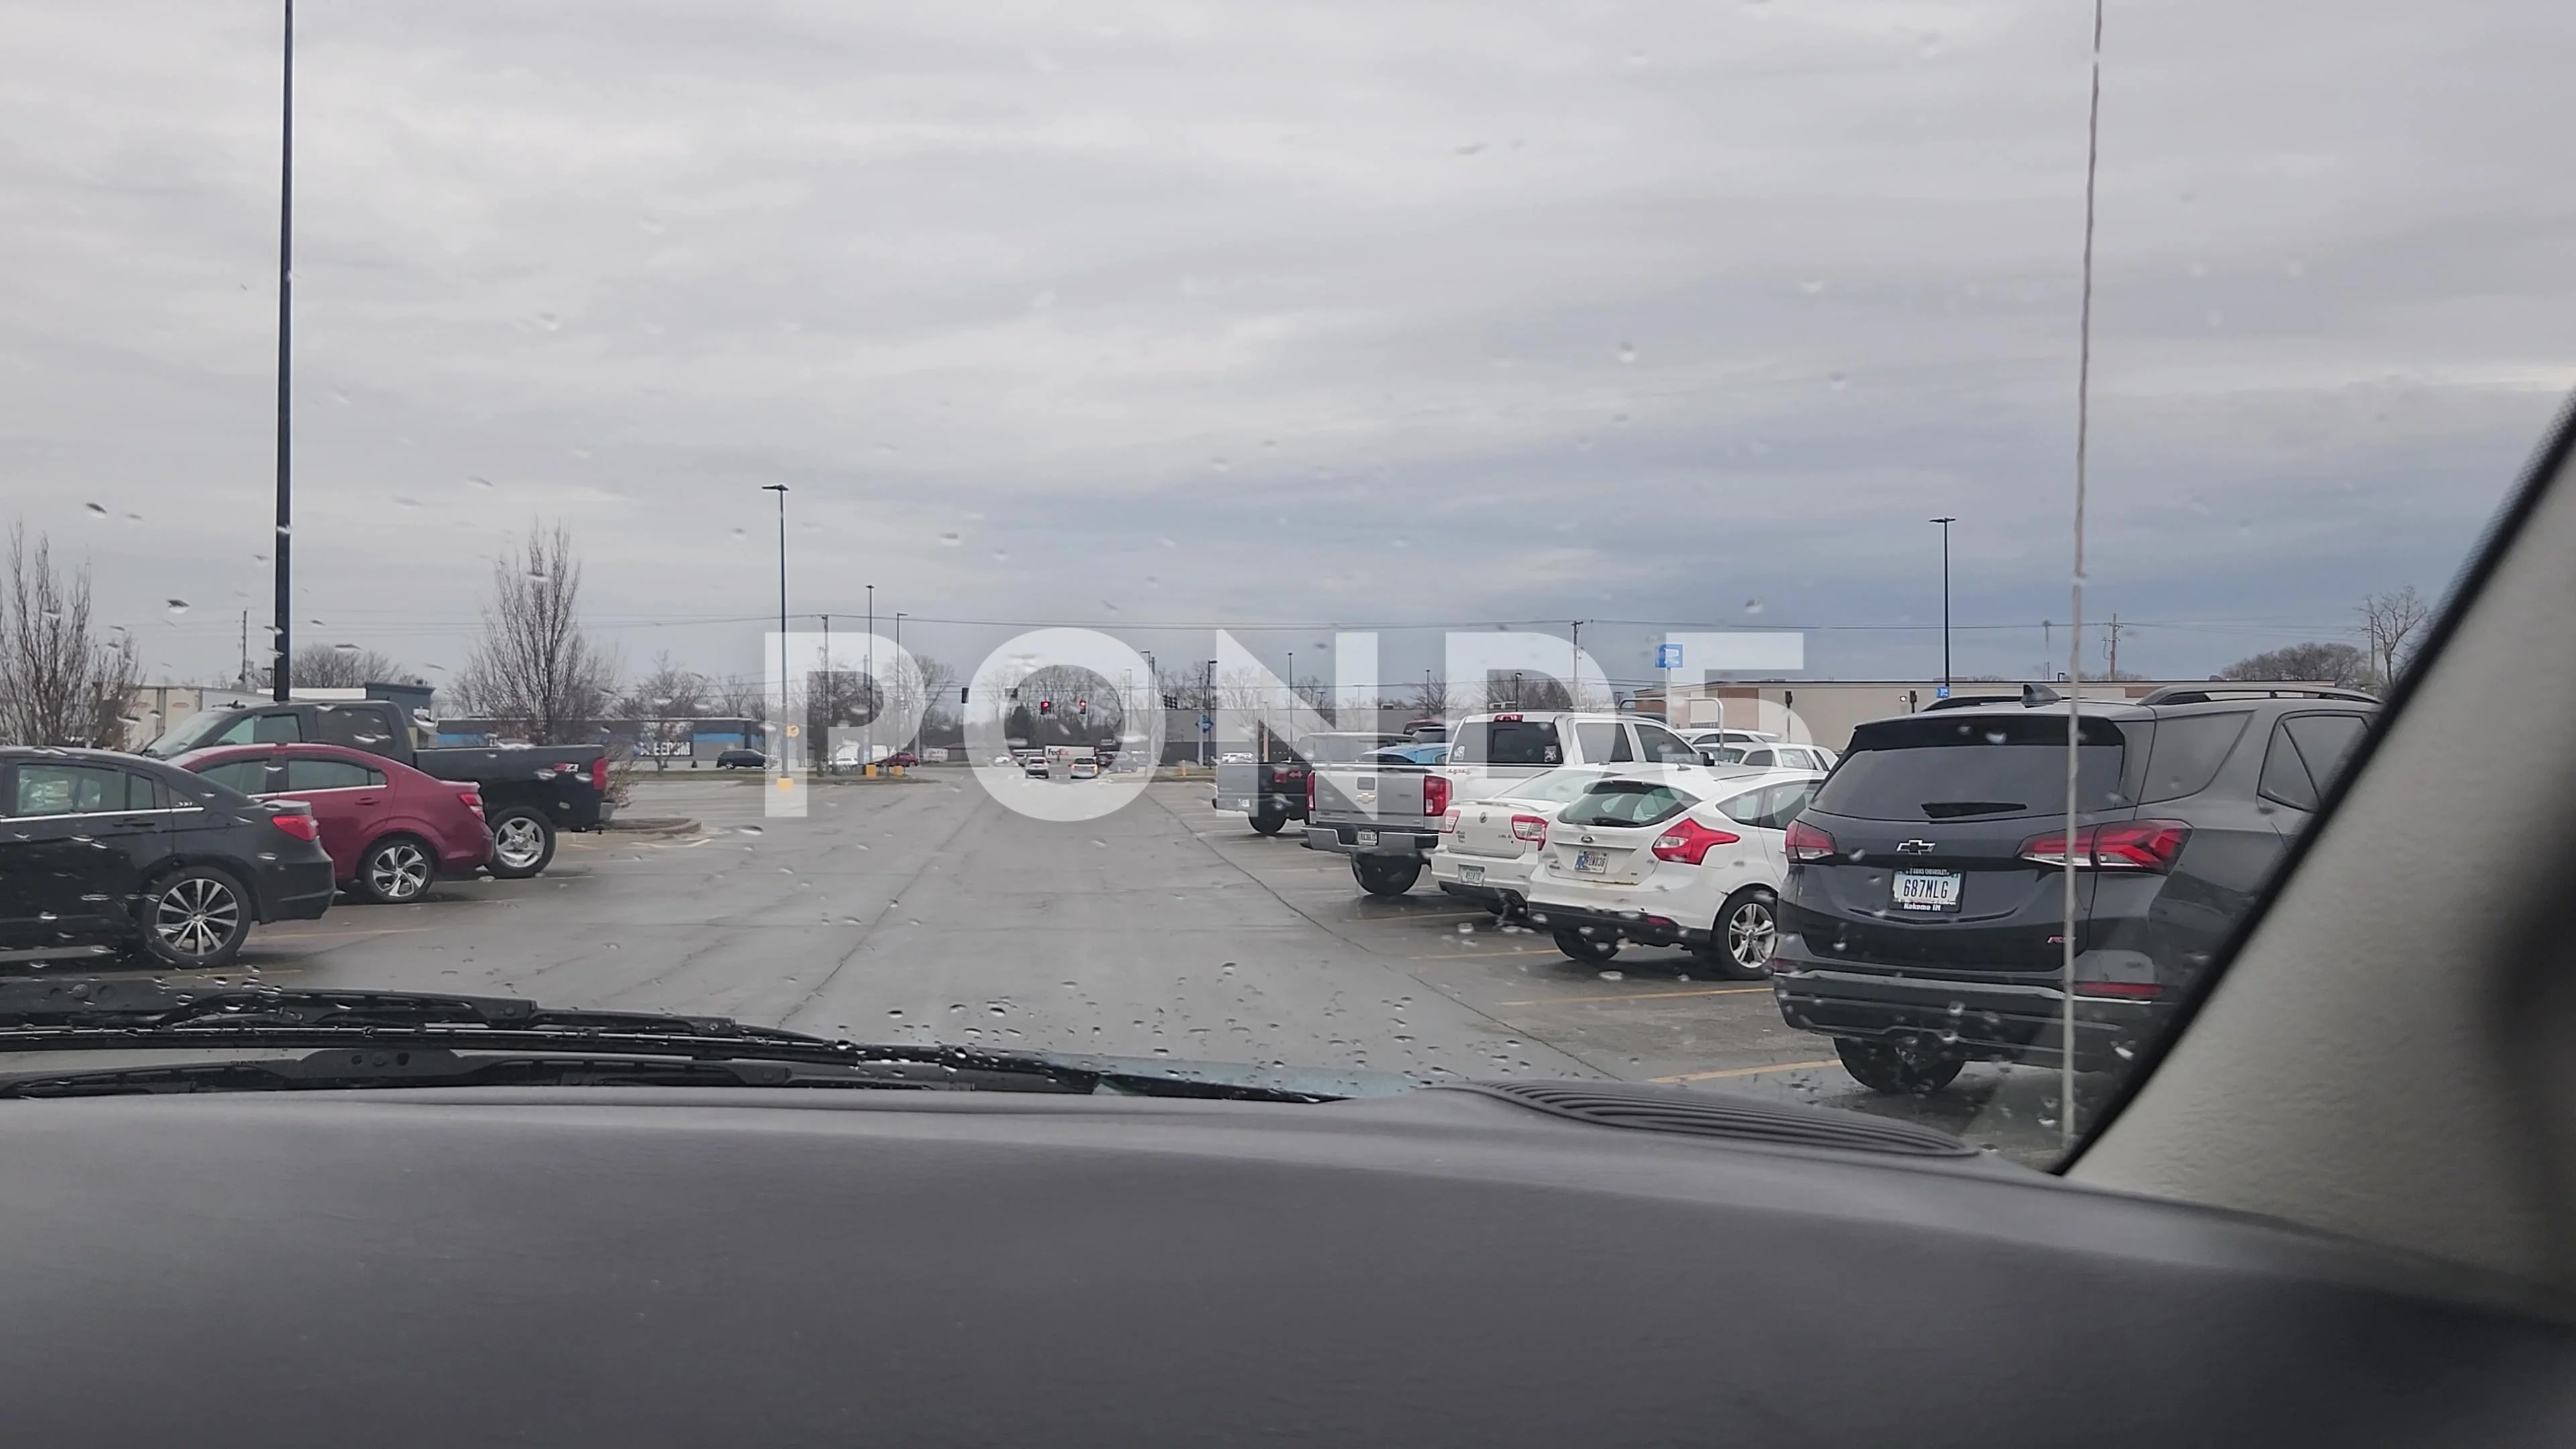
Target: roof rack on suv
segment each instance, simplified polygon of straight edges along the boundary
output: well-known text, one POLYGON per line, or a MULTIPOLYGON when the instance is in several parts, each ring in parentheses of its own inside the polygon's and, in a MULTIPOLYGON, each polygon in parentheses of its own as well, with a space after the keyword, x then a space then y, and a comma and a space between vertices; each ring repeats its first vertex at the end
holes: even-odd
POLYGON ((2014 704, 2020 702, 2019 696, 2003 695, 1957 696, 1935 700, 1923 707, 1925 712, 1947 709, 2014 704))
POLYGON ((2215 683, 2206 685, 2160 687, 2132 702, 2139 705, 2171 705, 2205 703, 2221 698, 2257 697, 2266 698, 2315 698, 2379 704, 2377 697, 2364 692, 2329 686, 2286 684, 2244 684, 2215 683))

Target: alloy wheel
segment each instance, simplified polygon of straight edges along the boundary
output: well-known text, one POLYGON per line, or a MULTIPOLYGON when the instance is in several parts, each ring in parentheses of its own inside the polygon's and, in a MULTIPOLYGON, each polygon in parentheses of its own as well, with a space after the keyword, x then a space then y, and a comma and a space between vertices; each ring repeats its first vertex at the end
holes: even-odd
POLYGON ((209 876, 191 875, 176 882, 155 901, 152 928, 160 941, 175 953, 198 958, 212 954, 228 942, 240 925, 241 904, 235 892, 223 882, 209 876))

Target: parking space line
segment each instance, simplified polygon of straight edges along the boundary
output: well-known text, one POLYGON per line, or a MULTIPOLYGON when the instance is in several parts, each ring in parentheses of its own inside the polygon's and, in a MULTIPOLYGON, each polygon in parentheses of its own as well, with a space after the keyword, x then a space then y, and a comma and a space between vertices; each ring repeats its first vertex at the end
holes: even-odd
POLYGON ((1500 1006, 1530 1006, 1711 996, 1725 994, 1768 993, 1773 989, 1768 986, 1732 986, 1661 992, 1645 992, 1559 997, 1499 1002, 1500 1006))
POLYGON ((1660 1084, 1678 1084, 1728 1078, 1735 1078, 1779 1072, 1839 1066, 1839 1060, 1828 1059, 1763 1066, 1726 1069, 1651 1078, 1652 1082, 1660 1084))

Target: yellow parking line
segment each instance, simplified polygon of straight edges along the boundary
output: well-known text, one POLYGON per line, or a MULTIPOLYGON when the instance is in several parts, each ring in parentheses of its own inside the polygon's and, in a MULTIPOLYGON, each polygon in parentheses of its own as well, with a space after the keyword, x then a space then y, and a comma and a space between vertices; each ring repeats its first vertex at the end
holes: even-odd
POLYGON ((1758 985, 1657 992, 1640 992, 1600 995, 1570 996, 1499 1002, 1499 1006, 1528 1006, 1676 998, 1759 992, 1768 993, 1773 989, 1766 985, 1758 985))
POLYGON ((1838 1060, 1819 1060, 1758 1067, 1748 1067, 1664 1076, 1651 1079, 1656 1084, 1676 1084, 1836 1066, 1840 1064, 1838 1060))

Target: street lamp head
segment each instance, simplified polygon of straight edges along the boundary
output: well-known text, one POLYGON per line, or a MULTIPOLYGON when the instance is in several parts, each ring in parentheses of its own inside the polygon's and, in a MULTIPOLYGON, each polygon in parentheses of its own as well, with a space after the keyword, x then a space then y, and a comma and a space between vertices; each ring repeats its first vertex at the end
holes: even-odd
POLYGON ((1934 518, 1927 521, 1946 526, 1959 520, 1954 516, 1942 516, 1934 518))
POLYGON ((789 485, 779 484, 760 485, 762 491, 770 491, 783 494, 789 491, 789 485))

